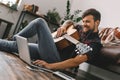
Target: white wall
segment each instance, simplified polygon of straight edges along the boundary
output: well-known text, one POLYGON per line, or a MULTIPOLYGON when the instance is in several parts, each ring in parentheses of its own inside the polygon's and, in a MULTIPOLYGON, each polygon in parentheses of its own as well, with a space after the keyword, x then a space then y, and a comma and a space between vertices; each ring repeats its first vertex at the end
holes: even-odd
MULTIPOLYGON (((23 0, 22 3, 23 4, 34 4, 39 6, 40 10, 39 12, 41 13, 45 13, 49 10, 54 9, 52 8, 56 8, 59 13, 59 14, 63 16, 64 12, 65 14, 66 4, 67 0, 23 0)), ((73 1, 71 0, 70 0, 71 2, 73 1)))
POLYGON ((100 11, 102 15, 102 20, 100 26, 105 27, 109 27, 107 26, 112 27, 120 27, 120 9, 119 11, 120 0, 74 0, 72 6, 72 10, 79 9, 83 10, 83 13, 86 9, 93 8, 94 8, 100 11))
MULTIPOLYGON (((18 8, 18 11, 11 12, 10 9, 5 7, 6 6, 0 5, 0 18, 2 18, 9 21, 14 23, 14 24, 11 30, 10 35, 12 34, 18 19, 21 12, 23 8, 23 5, 26 4, 34 4, 38 6, 39 6, 40 10, 39 8, 39 13, 44 14, 49 10, 53 10, 51 9, 56 8, 60 15, 63 16, 65 14, 66 4, 67 0, 21 0, 20 4, 18 8)), ((72 3, 72 0, 71 1, 72 3)))

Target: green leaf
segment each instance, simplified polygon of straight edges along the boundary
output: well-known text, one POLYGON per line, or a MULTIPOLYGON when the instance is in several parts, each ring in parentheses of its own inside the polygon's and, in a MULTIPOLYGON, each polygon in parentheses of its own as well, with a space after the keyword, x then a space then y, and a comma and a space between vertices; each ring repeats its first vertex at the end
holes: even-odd
POLYGON ((78 22, 82 20, 82 17, 78 17, 76 20, 76 22, 78 22))

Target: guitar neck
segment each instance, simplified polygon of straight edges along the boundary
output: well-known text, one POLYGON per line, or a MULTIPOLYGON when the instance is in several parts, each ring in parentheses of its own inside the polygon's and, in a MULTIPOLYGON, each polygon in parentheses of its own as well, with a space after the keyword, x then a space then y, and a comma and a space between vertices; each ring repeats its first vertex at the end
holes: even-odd
POLYGON ((64 37, 64 38, 76 45, 81 42, 72 37, 67 34, 66 34, 62 36, 64 37))

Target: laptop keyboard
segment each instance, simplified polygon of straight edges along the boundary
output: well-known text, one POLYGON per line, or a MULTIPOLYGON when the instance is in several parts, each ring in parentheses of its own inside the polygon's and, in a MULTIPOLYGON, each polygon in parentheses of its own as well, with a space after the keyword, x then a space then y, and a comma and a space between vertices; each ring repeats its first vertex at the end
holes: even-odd
POLYGON ((33 65, 31 66, 26 66, 26 68, 30 70, 35 71, 45 72, 46 71, 52 73, 52 74, 57 76, 63 79, 68 80, 76 80, 70 76, 67 75, 59 71, 52 71, 52 70, 41 67, 39 66, 33 65))

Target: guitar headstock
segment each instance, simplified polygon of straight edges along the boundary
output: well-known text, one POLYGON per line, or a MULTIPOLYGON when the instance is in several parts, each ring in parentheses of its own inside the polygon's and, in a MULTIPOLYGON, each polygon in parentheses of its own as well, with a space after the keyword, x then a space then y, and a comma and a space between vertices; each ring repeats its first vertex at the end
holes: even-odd
POLYGON ((93 50, 91 47, 86 44, 80 43, 76 45, 76 50, 74 51, 78 54, 84 54, 88 52, 93 50))

